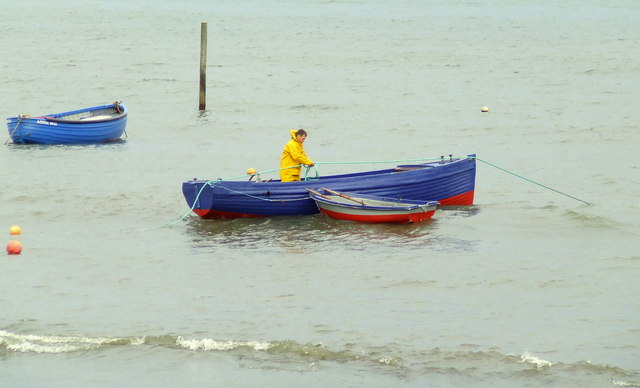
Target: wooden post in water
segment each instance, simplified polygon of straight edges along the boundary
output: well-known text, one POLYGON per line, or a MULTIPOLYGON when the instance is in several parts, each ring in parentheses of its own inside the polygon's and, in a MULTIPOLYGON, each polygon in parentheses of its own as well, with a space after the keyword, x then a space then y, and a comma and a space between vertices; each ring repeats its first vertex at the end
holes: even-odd
POLYGON ((206 68, 207 46, 207 23, 203 22, 201 25, 201 38, 200 61, 200 69, 199 104, 199 110, 202 111, 206 109, 206 68))

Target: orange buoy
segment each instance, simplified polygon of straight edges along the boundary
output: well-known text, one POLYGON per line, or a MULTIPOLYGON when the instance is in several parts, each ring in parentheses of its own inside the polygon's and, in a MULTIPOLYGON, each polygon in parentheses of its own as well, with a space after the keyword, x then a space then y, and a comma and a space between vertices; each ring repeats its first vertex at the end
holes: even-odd
POLYGON ((10 235, 17 235, 21 234, 21 228, 19 226, 13 225, 15 226, 11 226, 9 230, 10 235))
POLYGON ((256 174, 256 172, 255 168, 250 168, 248 169, 247 170, 247 175, 252 175, 256 174))
POLYGON ((481 111, 484 112, 488 112, 489 110, 489 108, 485 106, 483 107, 482 107, 481 111))
POLYGON ((22 249, 22 245, 19 241, 15 240, 11 240, 7 245, 6 247, 7 251, 8 254, 12 255, 16 255, 20 254, 22 249))

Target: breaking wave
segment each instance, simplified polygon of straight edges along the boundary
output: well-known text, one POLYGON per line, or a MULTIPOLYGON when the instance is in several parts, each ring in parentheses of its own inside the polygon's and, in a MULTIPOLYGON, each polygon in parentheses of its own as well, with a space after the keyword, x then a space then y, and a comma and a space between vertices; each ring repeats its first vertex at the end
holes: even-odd
POLYGON ((0 330, 0 350, 5 349, 9 351, 27 353, 64 353, 93 350, 102 348, 106 346, 140 345, 144 343, 144 337, 115 338, 101 337, 65 336, 54 336, 27 334, 16 334, 4 330, 0 330))
POLYGON ((593 364, 588 361, 569 363, 547 360, 525 351, 521 354, 505 354, 495 351, 477 351, 463 346, 459 349, 448 350, 438 349, 412 351, 392 345, 377 347, 364 347, 354 344, 345 344, 339 349, 332 349, 321 343, 300 343, 292 340, 274 341, 251 341, 198 338, 176 335, 118 337, 102 337, 20 334, 0 329, 0 355, 9 356, 13 353, 55 354, 77 352, 91 352, 112 348, 161 347, 188 352, 211 352, 227 354, 244 362, 253 361, 256 367, 268 369, 286 369, 293 365, 307 364, 311 370, 320 362, 334 362, 341 365, 352 363, 371 368, 381 368, 406 380, 410 375, 450 374, 469 379, 475 379, 500 376, 504 378, 527 381, 543 377, 548 380, 550 375, 557 382, 588 380, 592 376, 597 376, 611 386, 640 387, 640 371, 628 371, 614 366, 593 364))

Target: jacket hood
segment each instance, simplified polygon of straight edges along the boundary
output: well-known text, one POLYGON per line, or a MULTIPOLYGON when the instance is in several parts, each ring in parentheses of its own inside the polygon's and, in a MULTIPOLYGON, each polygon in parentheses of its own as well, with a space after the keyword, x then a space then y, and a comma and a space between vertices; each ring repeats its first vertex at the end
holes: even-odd
POLYGON ((296 139, 296 134, 298 130, 297 129, 293 129, 290 131, 291 137, 292 139, 296 139))

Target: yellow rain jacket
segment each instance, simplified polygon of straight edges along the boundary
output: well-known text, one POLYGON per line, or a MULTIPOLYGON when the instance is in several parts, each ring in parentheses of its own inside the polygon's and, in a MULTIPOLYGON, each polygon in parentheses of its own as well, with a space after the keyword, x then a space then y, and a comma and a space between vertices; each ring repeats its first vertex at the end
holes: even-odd
POLYGON ((292 167, 302 164, 308 165, 313 164, 312 160, 308 158, 303 148, 303 144, 296 141, 296 129, 290 131, 291 139, 283 148, 280 164, 280 176, 282 182, 299 181, 301 168, 300 166, 296 167, 292 167), (291 166, 292 168, 286 168, 291 166))

